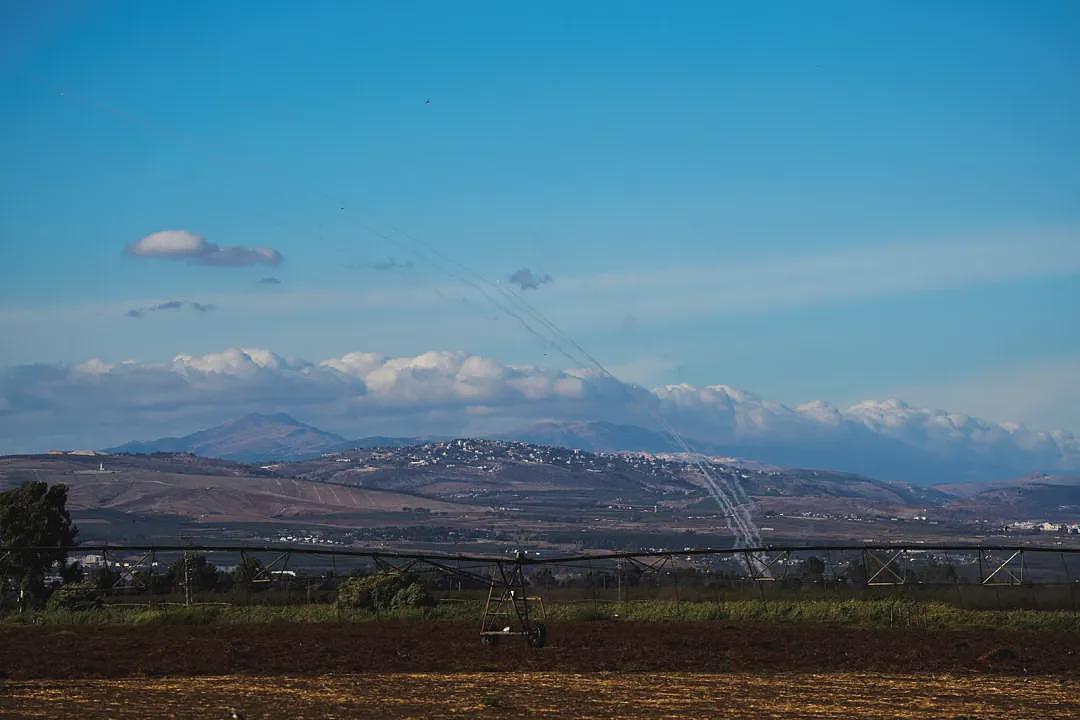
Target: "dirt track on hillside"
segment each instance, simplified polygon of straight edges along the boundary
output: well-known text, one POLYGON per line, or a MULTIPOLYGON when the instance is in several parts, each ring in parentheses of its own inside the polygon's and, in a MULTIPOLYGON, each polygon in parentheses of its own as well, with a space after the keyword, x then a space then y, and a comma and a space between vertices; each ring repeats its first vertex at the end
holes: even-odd
POLYGON ((0 628, 0 679, 122 678, 243 674, 306 676, 326 673, 536 671, 572 672, 629 671, 714 673, 847 672, 920 673, 989 673, 1009 675, 1080 677, 1080 633, 979 630, 935 631, 868 629, 806 625, 740 625, 716 623, 566 622, 551 625, 548 646, 537 651, 518 639, 506 639, 494 648, 479 644, 476 623, 449 621, 385 621, 350 624, 177 625, 115 626, 9 626, 0 628))

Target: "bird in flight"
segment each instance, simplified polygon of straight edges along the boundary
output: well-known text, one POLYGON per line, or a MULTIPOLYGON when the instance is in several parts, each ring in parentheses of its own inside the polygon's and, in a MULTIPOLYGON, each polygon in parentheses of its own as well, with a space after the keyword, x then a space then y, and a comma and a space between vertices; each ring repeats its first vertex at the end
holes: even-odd
POLYGON ((426 99, 425 104, 431 104, 431 100, 430 99, 426 99))

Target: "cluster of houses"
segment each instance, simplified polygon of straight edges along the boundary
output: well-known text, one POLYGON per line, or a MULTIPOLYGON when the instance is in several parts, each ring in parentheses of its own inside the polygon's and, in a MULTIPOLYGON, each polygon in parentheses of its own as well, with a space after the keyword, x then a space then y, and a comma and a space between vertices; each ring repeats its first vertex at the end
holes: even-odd
POLYGON ((1080 535, 1080 523, 1067 523, 1043 521, 1018 521, 1002 528, 1006 532, 1012 531, 1017 532, 1027 531, 1030 532, 1040 532, 1060 534, 1080 535))

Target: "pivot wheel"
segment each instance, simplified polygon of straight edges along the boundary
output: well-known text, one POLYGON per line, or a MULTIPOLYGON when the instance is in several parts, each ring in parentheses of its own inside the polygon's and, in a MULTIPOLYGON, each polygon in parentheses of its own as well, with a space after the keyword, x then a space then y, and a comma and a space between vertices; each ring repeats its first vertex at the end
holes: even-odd
POLYGON ((536 648, 541 648, 545 646, 546 642, 546 626, 542 623, 535 623, 529 633, 527 638, 529 646, 536 648))

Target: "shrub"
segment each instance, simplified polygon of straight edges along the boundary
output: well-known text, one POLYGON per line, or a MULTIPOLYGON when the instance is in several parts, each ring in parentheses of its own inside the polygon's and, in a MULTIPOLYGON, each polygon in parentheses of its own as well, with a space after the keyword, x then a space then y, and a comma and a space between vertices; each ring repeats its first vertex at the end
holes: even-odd
POLYGON ((416 581, 400 589, 392 598, 390 604, 391 609, 426 607, 430 606, 434 604, 433 599, 421 584, 416 581))
POLYGON ((338 590, 335 606, 341 609, 361 609, 375 611, 380 611, 432 606, 435 602, 421 584, 416 576, 408 572, 394 571, 383 571, 370 575, 350 578, 342 583, 338 590))
POLYGON ((93 609, 101 606, 102 593, 93 582, 81 582, 63 585, 54 592, 47 603, 47 610, 57 610, 76 611, 93 609))

